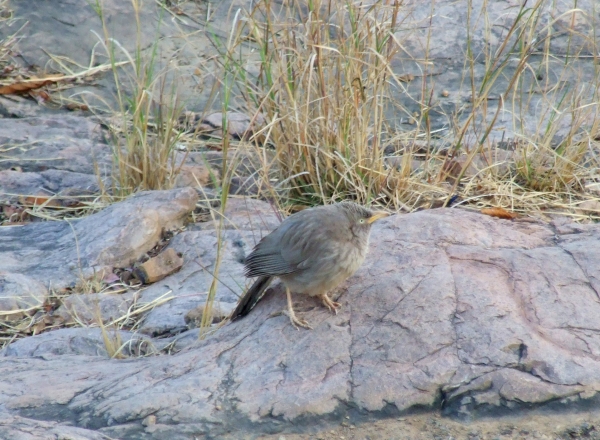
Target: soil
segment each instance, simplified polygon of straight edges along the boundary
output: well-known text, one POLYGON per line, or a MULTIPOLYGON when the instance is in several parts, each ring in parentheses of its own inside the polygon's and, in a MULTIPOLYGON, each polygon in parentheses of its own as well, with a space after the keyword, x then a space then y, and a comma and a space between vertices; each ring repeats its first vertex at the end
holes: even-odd
POLYGON ((272 435, 259 437, 260 440, 334 440, 374 440, 378 439, 403 440, 476 440, 543 439, 547 440, 600 439, 600 414, 596 413, 579 412, 571 414, 539 414, 533 413, 527 416, 480 419, 468 422, 463 422, 433 414, 421 414, 354 425, 348 420, 335 427, 309 435, 301 434, 272 435))

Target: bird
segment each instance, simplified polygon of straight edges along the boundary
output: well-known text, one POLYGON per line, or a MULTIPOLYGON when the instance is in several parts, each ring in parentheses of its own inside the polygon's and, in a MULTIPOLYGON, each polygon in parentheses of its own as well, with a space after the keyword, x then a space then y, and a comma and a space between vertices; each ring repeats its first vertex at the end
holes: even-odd
POLYGON ((278 277, 284 283, 287 299, 287 309, 281 312, 288 316, 294 328, 312 328, 307 321, 296 316, 293 307, 291 292, 308 295, 320 298, 325 307, 336 314, 341 305, 330 298, 327 293, 350 277, 363 263, 368 251, 371 227, 374 222, 389 215, 386 211, 373 211, 354 202, 341 202, 305 209, 286 218, 277 228, 260 240, 244 261, 246 277, 258 277, 248 290, 243 294, 229 319, 234 321, 248 314, 262 298, 266 290, 274 278, 278 277))

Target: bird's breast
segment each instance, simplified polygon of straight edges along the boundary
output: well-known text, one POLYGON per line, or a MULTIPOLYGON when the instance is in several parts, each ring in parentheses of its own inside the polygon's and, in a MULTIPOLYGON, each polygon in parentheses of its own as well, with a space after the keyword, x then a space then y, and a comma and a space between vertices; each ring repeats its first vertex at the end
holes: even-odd
POLYGON ((315 265, 312 265, 305 270, 291 274, 280 277, 292 292, 303 293, 313 296, 317 296, 332 290, 356 272, 357 269, 361 266, 365 259, 367 251, 367 247, 362 243, 358 245, 352 242, 347 242, 342 246, 337 246, 329 251, 318 256, 314 259, 315 265))

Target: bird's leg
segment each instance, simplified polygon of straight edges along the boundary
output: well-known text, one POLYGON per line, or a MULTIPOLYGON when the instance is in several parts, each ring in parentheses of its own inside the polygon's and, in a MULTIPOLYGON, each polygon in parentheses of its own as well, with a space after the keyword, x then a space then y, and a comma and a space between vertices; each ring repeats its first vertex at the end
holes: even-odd
POLYGON ((293 305, 291 295, 290 289, 286 286, 286 291, 288 307, 286 311, 282 312, 289 317, 292 324, 297 330, 299 326, 309 329, 313 329, 306 320, 297 318, 293 309, 293 305))
POLYGON ((333 312, 337 315, 337 311, 341 306, 341 304, 330 299, 326 292, 320 295, 320 297, 323 303, 329 310, 333 312))

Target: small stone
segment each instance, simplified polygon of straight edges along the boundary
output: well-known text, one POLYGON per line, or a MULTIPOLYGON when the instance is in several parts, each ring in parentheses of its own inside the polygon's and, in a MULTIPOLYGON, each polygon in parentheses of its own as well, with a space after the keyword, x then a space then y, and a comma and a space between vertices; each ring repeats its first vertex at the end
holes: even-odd
POLYGON ((150 284, 160 280, 171 274, 180 270, 184 263, 182 255, 178 254, 174 249, 169 248, 147 261, 134 270, 134 274, 145 284, 150 284))
POLYGON ((156 416, 154 415, 150 415, 143 419, 142 424, 144 426, 149 427, 147 426, 152 426, 156 424, 156 416))
POLYGON ((441 96, 444 97, 448 97, 450 94, 448 90, 444 90, 441 92, 441 96))
POLYGON ((216 405, 215 408, 218 412, 219 411, 222 409, 221 405, 216 405))

